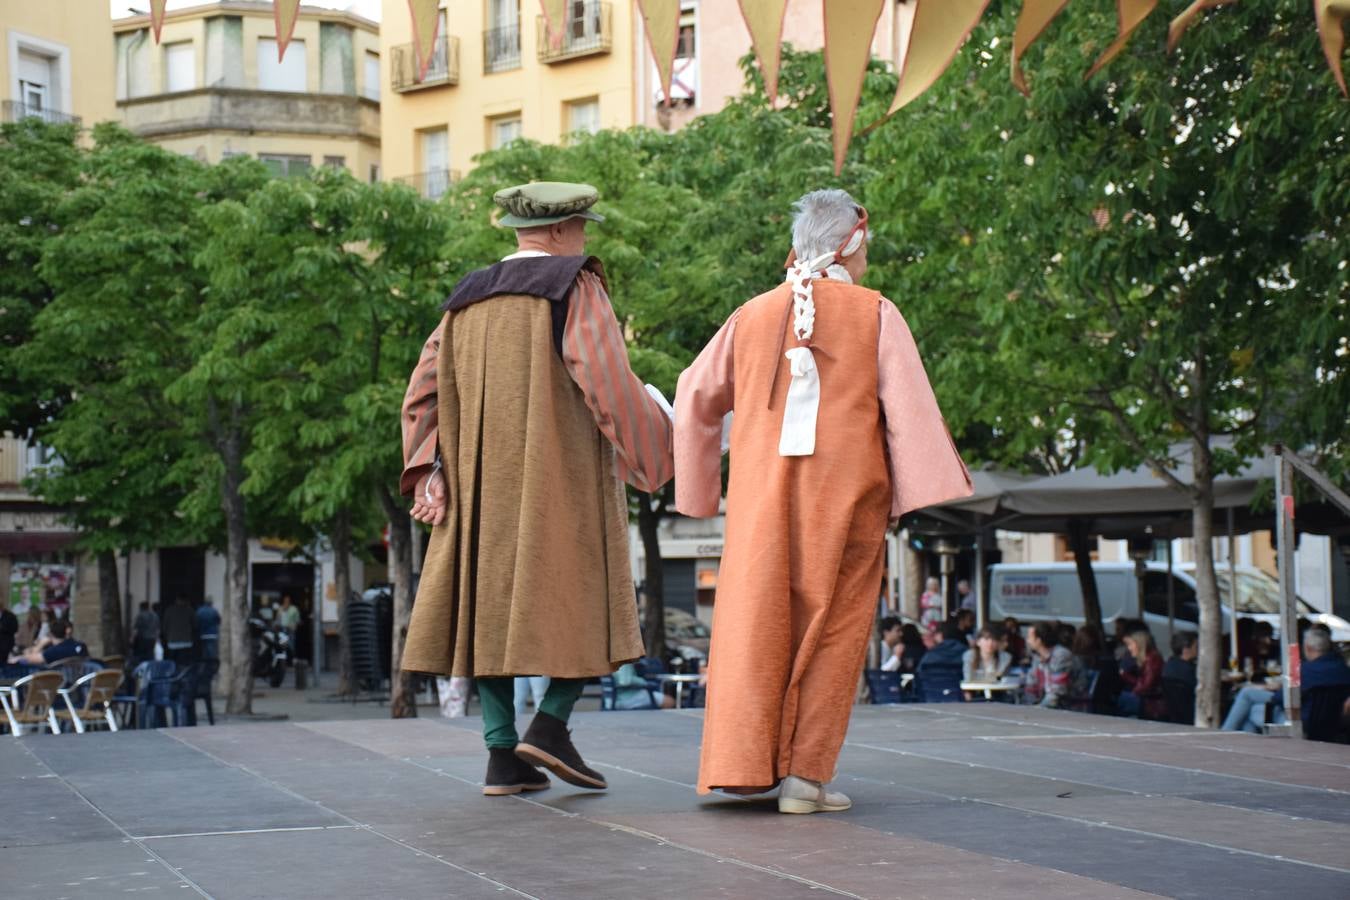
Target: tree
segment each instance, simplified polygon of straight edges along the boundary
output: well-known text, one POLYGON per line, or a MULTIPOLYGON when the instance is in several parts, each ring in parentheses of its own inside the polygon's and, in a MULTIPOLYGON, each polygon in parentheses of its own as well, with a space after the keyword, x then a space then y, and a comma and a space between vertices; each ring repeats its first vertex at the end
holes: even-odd
POLYGON ((1211 552, 1214 479, 1281 438, 1295 446, 1343 441, 1346 362, 1327 347, 1347 340, 1345 309, 1349 163, 1343 151, 1350 111, 1327 85, 1315 37, 1280 13, 1236 5, 1212 12, 1206 27, 1188 35, 1176 59, 1163 59, 1162 22, 1150 22, 1100 79, 1081 84, 1081 48, 1108 39, 1114 25, 1099 10, 1071 10, 1034 49, 1032 98, 1018 97, 1007 83, 992 37, 1011 27, 1011 9, 981 25, 944 84, 871 138, 865 156, 895 174, 872 185, 868 202, 894 213, 878 220, 903 252, 887 273, 943 353, 930 358, 930 373, 957 428, 983 422, 995 439, 981 448, 987 459, 1017 464, 1033 454, 1064 449, 1106 471, 1145 463, 1191 502, 1201 630, 1197 725, 1217 726, 1222 622, 1211 552), (1180 475, 1183 456, 1191 462, 1191 478, 1180 475))

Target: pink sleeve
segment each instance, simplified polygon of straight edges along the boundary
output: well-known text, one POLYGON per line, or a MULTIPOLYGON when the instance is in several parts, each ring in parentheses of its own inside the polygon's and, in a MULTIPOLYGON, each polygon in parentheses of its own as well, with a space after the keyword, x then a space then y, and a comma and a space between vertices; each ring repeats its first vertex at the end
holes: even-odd
POLYGON ((630 368, 625 340, 601 280, 590 271, 582 271, 569 297, 568 317, 562 341, 563 361, 570 375, 580 388, 599 428, 615 449, 618 477, 646 493, 658 490, 673 476, 671 421, 630 368))
POLYGON ((419 479, 432 468, 437 453, 438 433, 438 418, 437 363, 444 325, 443 318, 425 343, 419 360, 412 374, 402 407, 402 434, 404 467, 400 480, 400 490, 403 496, 412 497, 419 479))
POLYGON ((908 512, 973 494, 973 487, 969 473, 956 448, 942 416, 908 325, 893 303, 883 297, 880 302, 880 322, 878 346, 878 392, 886 430, 887 457, 892 479, 891 520, 895 520, 908 512))
POLYGON ((706 518, 718 515, 721 496, 721 445, 724 416, 733 409, 734 393, 733 342, 738 310, 724 325, 679 379, 675 403, 675 436, 676 510, 688 516, 706 518))

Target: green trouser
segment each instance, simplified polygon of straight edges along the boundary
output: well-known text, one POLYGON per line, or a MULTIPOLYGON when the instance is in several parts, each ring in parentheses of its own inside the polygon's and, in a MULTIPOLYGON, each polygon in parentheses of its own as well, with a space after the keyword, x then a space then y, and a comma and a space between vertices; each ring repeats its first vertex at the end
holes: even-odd
MULTIPOLYGON (((514 748, 519 740, 515 725, 514 677, 484 677, 476 679, 482 710, 485 743, 488 748, 514 748)), ((538 711, 546 713, 564 722, 568 721, 574 705, 582 693, 586 679, 552 678, 538 711)))

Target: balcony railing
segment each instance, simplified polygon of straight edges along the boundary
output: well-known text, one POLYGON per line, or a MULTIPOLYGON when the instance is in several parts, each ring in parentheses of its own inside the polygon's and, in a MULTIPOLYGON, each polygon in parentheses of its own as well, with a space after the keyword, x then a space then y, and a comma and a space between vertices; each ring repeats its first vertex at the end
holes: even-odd
POLYGON ((30 105, 20 101, 7 100, 3 102, 2 117, 4 122, 16 122, 28 118, 38 118, 49 124, 73 124, 77 126, 81 125, 82 121, 80 117, 51 109, 30 105))
POLYGON ((403 92, 443 85, 456 85, 459 80, 460 55, 458 38, 453 36, 439 37, 435 42, 433 53, 425 74, 419 79, 418 75, 419 63, 416 45, 408 44, 393 47, 391 61, 391 85, 394 91, 403 92))
POLYGON ((547 20, 542 16, 537 17, 537 57, 540 63, 552 64, 586 56, 609 53, 612 48, 613 34, 611 20, 611 4, 603 2, 587 2, 583 4, 569 3, 561 45, 555 46, 549 39, 547 32, 547 20))
POLYGON ((460 174, 457 170, 442 169, 396 178, 395 182, 413 187, 420 195, 429 199, 437 199, 445 194, 460 178, 460 174))
POLYGON ((489 29, 484 32, 484 73, 492 73, 521 68, 521 34, 519 22, 489 29))

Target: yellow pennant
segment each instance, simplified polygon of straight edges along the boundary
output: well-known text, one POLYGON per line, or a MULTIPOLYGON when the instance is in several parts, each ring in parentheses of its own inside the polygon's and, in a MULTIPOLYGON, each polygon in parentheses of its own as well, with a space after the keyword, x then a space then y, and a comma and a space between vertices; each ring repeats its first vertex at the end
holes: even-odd
POLYGON ((674 61, 679 35, 680 0, 638 0, 645 24, 649 46, 660 77, 665 104, 669 105, 674 61))
POLYGON ((539 0, 545 21, 548 41, 551 47, 556 50, 561 48, 565 36, 567 0, 539 0))
POLYGON ((831 105, 835 172, 840 173, 846 155, 871 53, 872 38, 886 0, 822 0, 824 24, 824 58, 831 105))
POLYGON ((1030 93, 1021 65, 1021 60, 1025 52, 1041 35, 1048 26, 1067 4, 1068 0, 1024 0, 1014 33, 1011 55, 1011 78, 1015 87, 1026 96, 1030 93))
POLYGON ((300 0, 274 0, 274 16, 276 28, 276 37, 279 60, 284 58, 284 54, 292 38, 299 10, 300 0))
POLYGON ((1237 0, 1195 0, 1188 7, 1174 18, 1169 25, 1167 45, 1167 52, 1170 54, 1174 52, 1184 34, 1196 18, 1205 10, 1232 3, 1237 0))
POLYGON ((1158 0, 1117 0, 1118 26, 1118 35, 1088 71, 1085 80, 1089 79, 1118 55, 1128 42, 1135 30, 1156 8, 1158 0))
POLYGON ((1323 49, 1329 66, 1343 94, 1350 97, 1341 61, 1345 46, 1344 30, 1346 21, 1350 18, 1350 0, 1314 0, 1314 5, 1317 25, 1323 49))
POLYGON ((439 25, 438 0, 408 0, 412 21, 412 26, 418 69, 417 81, 422 82, 435 52, 435 45, 439 25))
POLYGON ((154 40, 158 44, 160 41, 160 35, 166 11, 167 0, 150 0, 150 12, 151 24, 154 40))
POLYGON ((787 4, 787 0, 739 0, 742 16, 750 33, 753 47, 763 75, 766 92, 771 104, 776 100, 781 54, 781 39, 787 4))
POLYGON ((962 45, 983 14, 990 0, 915 0, 915 9, 896 94, 890 108, 892 113, 908 104, 929 88, 949 66, 962 45))

